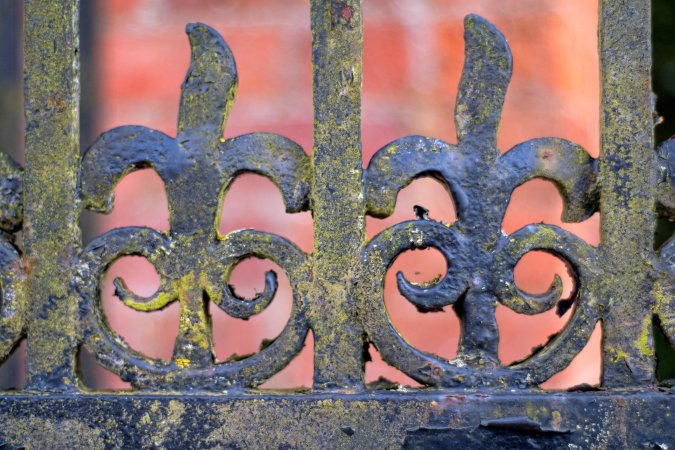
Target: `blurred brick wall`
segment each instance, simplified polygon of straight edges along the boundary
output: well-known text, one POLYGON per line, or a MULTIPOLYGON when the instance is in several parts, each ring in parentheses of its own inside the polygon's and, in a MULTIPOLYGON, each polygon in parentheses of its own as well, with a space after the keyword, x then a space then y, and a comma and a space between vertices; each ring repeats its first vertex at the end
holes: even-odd
MULTIPOLYGON (((514 55, 514 72, 498 137, 502 152, 525 140, 542 136, 559 136, 575 141, 597 156, 599 138, 598 125, 597 2, 592 0, 365 0, 363 125, 364 165, 379 147, 406 134, 425 134, 456 142, 452 112, 463 61, 463 16, 476 12, 494 23, 507 37, 514 55)), ((239 89, 226 131, 227 137, 253 131, 274 131, 297 141, 310 153, 312 142, 311 64, 308 0, 100 0, 97 57, 99 61, 98 132, 123 124, 141 124, 174 135, 181 82, 189 62, 189 47, 183 30, 187 22, 202 21, 220 31, 234 53, 239 71, 239 89)), ((460 325, 452 310, 422 316, 396 292, 393 274, 402 269, 411 280, 427 280, 444 271, 444 261, 435 250, 408 252, 399 258, 387 277, 386 303, 394 324, 408 340, 421 349, 450 358, 455 355, 460 325)), ((177 304, 161 312, 146 314, 128 310, 113 296, 112 277, 121 275, 138 294, 150 294, 159 282, 150 265, 139 258, 124 258, 111 268, 104 291, 106 312, 111 325, 135 348, 154 357, 170 358, 177 327, 177 304)), ((236 181, 226 197, 220 224, 220 232, 249 227, 285 235, 306 251, 312 250, 312 222, 310 213, 285 215, 281 198, 271 181, 249 174, 236 181)), ((216 308, 212 308, 217 358, 257 351, 262 339, 277 336, 289 315, 291 291, 283 276, 277 297, 266 311, 246 322, 230 318, 216 308)), ((161 180, 149 170, 127 176, 117 187, 114 213, 98 220, 97 233, 123 225, 145 225, 168 230, 167 206, 161 180)), ((597 215, 582 224, 561 224, 562 200, 551 183, 535 180, 516 190, 502 227, 508 233, 535 221, 560 225, 597 246, 599 220, 597 215)), ((500 356, 506 364, 524 357, 566 323, 570 313, 560 319, 551 312, 532 317, 519 316, 500 306, 498 314, 501 335, 500 356)), ((433 219, 454 221, 453 201, 437 181, 422 178, 400 193, 395 215, 385 220, 367 219, 368 236, 412 216, 413 204, 429 207, 433 219)), ((536 252, 526 256, 516 270, 518 286, 535 293, 546 290, 555 272, 566 275, 564 265, 553 257, 536 252)), ((589 344, 567 370, 545 383, 548 389, 598 381, 600 332, 597 328, 589 344)), ((312 348, 311 336, 304 351, 290 366, 267 383, 267 388, 311 385, 312 348)), ((233 283, 240 294, 250 296, 263 288, 263 273, 274 264, 254 260, 243 262, 235 272, 233 283)), ((365 373, 369 382, 381 376, 407 384, 415 383, 374 356, 365 373)), ((125 384, 102 369, 89 376, 97 387, 120 388, 125 384)), ((573 282, 565 276, 567 293, 573 282)))

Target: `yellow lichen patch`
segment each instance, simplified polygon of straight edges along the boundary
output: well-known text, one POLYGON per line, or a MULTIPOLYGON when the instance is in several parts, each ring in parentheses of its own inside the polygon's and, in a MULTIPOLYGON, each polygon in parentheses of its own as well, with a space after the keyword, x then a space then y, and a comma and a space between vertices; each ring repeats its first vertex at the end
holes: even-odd
POLYGON ((105 441, 100 430, 89 426, 77 420, 53 420, 35 417, 5 418, 3 425, 3 444, 30 449, 51 449, 90 450, 106 448, 105 441))
POLYGON ((551 424, 552 428, 556 429, 556 430, 561 428, 562 422, 562 416, 560 412, 556 410, 555 410, 550 414, 552 415, 551 424))
POLYGON ((185 369, 189 367, 191 362, 189 359, 185 358, 176 358, 175 363, 176 361, 176 365, 181 369, 185 369))
POLYGON ((606 352, 610 357, 610 361, 614 363, 621 361, 626 361, 628 358, 628 354, 624 351, 622 349, 607 345, 605 345, 606 352))
POLYGON ((642 330, 638 338, 635 342, 636 346, 642 355, 649 356, 654 356, 654 348, 650 340, 652 328, 652 318, 651 314, 647 314, 644 318, 642 322, 642 330))
POLYGON ((123 303, 127 306, 137 311, 146 312, 156 311, 162 309, 177 298, 176 291, 173 289, 167 292, 159 292, 149 298, 127 297, 123 298, 123 303))
POLYGON ((177 284, 177 291, 180 304, 180 316, 179 329, 182 336, 193 344, 203 349, 209 349, 211 340, 210 331, 208 327, 208 319, 203 305, 202 290, 197 284, 195 274, 190 272, 179 280, 177 284))

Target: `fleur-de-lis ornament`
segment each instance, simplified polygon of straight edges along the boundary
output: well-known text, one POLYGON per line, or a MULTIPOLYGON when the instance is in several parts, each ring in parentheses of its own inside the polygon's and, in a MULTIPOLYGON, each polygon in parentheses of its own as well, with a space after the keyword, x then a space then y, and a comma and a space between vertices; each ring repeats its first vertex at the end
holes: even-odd
POLYGON ((444 183, 454 197, 458 220, 450 227, 432 220, 414 220, 398 224, 384 231, 370 241, 363 254, 362 309, 366 332, 385 360, 421 383, 435 386, 531 385, 540 383, 566 366, 586 343, 599 317, 598 304, 587 284, 592 278, 595 249, 561 228, 547 225, 531 225, 509 236, 503 234, 501 225, 512 191, 518 186, 534 178, 543 178, 554 181, 565 201, 564 221, 579 221, 589 217, 597 208, 597 163, 582 147, 562 139, 546 138, 528 141, 501 155, 497 147, 497 129, 512 68, 511 53, 505 38, 493 25, 478 16, 470 15, 465 20, 465 60, 455 110, 458 145, 452 145, 437 139, 418 136, 405 137, 388 144, 374 155, 365 173, 367 210, 372 216, 385 217, 393 213, 397 193, 418 176, 432 175, 444 183), (401 293, 421 311, 437 311, 452 304, 463 324, 458 356, 452 362, 417 350, 394 329, 383 305, 384 275, 396 257, 403 251, 434 246, 445 256, 448 269, 444 277, 432 286, 416 286, 398 274, 398 286, 401 293), (537 314, 558 305, 561 314, 574 303, 575 308, 568 326, 542 349, 526 360, 509 367, 502 367, 497 355, 498 337, 495 309, 498 302, 521 314, 537 314), (532 296, 518 289, 513 278, 513 270, 520 257, 531 250, 542 250, 564 258, 574 271, 576 286, 570 298, 559 303, 563 283, 557 275, 548 293, 532 296))
POLYGON ((286 365, 302 346, 308 330, 298 283, 306 282, 309 275, 307 256, 290 242, 276 235, 249 230, 236 231, 221 237, 217 231, 224 196, 235 177, 248 171, 270 178, 280 188, 288 212, 307 210, 310 187, 310 160, 299 145, 276 134, 256 133, 225 139, 223 135, 228 112, 235 96, 237 72, 231 51, 217 32, 204 24, 192 24, 186 27, 191 47, 191 62, 182 89, 176 138, 172 138, 158 131, 138 126, 124 126, 105 133, 83 154, 81 172, 81 194, 84 206, 92 210, 109 212, 112 206, 112 192, 117 182, 130 171, 152 167, 164 181, 169 206, 170 228, 167 234, 141 227, 115 229, 96 239, 83 251, 79 266, 80 278, 74 285, 81 299, 84 342, 99 363, 119 374, 133 385, 151 387, 170 385, 218 390, 259 384, 286 365), (214 358, 208 302, 213 302, 231 316, 245 319, 264 310, 276 294, 277 280, 274 272, 267 272, 264 292, 250 300, 238 297, 227 283, 234 265, 249 256, 269 258, 285 270, 294 289, 294 301, 290 319, 280 336, 263 351, 244 360, 219 363, 214 358), (122 280, 115 280, 116 293, 127 306, 140 311, 156 311, 175 301, 180 303, 179 333, 170 362, 149 358, 133 350, 108 326, 101 307, 99 287, 103 275, 112 262, 125 255, 141 255, 154 265, 161 277, 159 290, 151 297, 140 297, 130 292, 122 280))

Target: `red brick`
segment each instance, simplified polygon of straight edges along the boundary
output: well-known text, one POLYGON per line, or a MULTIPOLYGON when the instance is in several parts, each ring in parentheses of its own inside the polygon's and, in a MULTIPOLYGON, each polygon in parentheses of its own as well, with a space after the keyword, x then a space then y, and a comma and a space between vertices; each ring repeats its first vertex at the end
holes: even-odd
POLYGON ((410 88, 411 82, 408 76, 406 33, 405 27, 401 24, 396 23, 370 24, 366 21, 364 28, 363 72, 363 82, 364 96, 384 96, 388 99, 405 96, 406 90, 410 88))

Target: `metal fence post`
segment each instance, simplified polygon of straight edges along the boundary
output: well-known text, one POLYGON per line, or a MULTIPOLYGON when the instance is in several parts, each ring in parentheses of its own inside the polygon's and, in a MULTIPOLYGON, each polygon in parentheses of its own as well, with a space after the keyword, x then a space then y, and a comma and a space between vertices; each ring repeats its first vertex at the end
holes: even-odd
POLYGON ((28 388, 50 391, 76 390, 75 364, 77 339, 76 315, 77 304, 69 295, 69 283, 73 276, 72 261, 79 251, 80 234, 78 225, 79 207, 77 200, 77 170, 79 158, 79 104, 80 98, 79 69, 78 0, 26 0, 24 29, 25 49, 25 186, 24 195, 25 219, 24 226, 28 292, 30 317, 27 334, 28 388))
POLYGON ((357 277, 358 263, 365 233, 361 148, 362 23, 361 0, 336 1, 311 0, 314 110, 314 175, 312 204, 315 234, 314 255, 314 288, 310 297, 310 316, 315 339, 315 387, 355 387, 363 382, 362 340, 363 333, 356 318, 356 301, 353 292, 357 277))
POLYGON ((654 377, 654 355, 651 337, 653 304, 648 293, 654 283, 652 262, 655 221, 655 204, 654 200, 655 168, 653 144, 654 111, 651 89, 651 5, 649 0, 601 0, 600 7, 601 109, 600 203, 601 219, 601 263, 604 267, 603 292, 607 310, 603 320, 603 338, 604 382, 609 386, 615 387, 649 383, 654 377))

